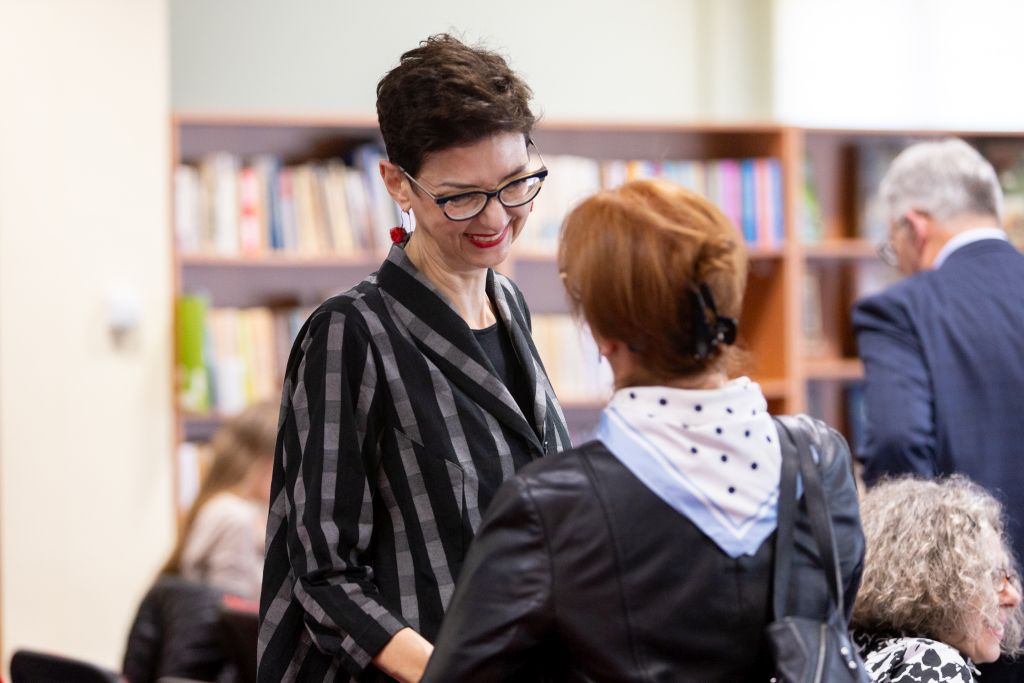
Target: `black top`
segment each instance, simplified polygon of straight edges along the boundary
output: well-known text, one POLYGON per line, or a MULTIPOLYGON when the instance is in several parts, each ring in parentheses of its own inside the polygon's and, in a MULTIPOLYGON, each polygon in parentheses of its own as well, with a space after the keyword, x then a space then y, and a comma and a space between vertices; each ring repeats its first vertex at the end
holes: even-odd
POLYGON ((509 333, 500 318, 496 323, 486 328, 473 331, 474 335, 492 364, 496 374, 509 390, 526 418, 530 419, 532 412, 532 400, 529 392, 530 381, 517 357, 509 333))
POLYGON ((153 683, 164 677, 181 677, 200 680, 217 680, 227 665, 226 653, 221 642, 219 621, 223 592, 215 588, 175 576, 163 575, 145 595, 131 627, 123 663, 123 675, 132 683, 153 683))

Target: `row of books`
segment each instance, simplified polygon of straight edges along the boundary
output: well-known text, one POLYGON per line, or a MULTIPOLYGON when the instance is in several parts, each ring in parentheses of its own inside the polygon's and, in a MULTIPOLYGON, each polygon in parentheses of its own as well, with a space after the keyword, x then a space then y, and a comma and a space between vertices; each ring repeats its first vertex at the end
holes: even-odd
MULTIPOLYGON (((916 141, 907 135, 861 142, 848 151, 853 156, 856 176, 852 185, 855 198, 855 214, 852 237, 876 243, 889 239, 890 218, 878 192, 882 179, 893 161, 903 149, 916 141)), ((1024 249, 1024 146, 1018 141, 971 141, 996 169, 1004 194, 1004 225, 1011 240, 1020 248, 1024 249)), ((800 227, 801 240, 806 243, 820 242, 825 238, 818 183, 812 159, 808 157, 805 161, 805 181, 803 207, 803 223, 800 227)))
MULTIPOLYGON (((194 414, 232 414, 257 401, 279 396, 288 354, 301 326, 311 311, 307 308, 279 308, 261 307, 245 308, 211 307, 205 296, 184 294, 177 302, 178 337, 177 356, 179 399, 181 409, 194 414)), ((536 315, 533 319, 533 336, 557 393, 563 401, 589 401, 607 398, 612 385, 610 368, 600 360, 596 345, 588 331, 568 315, 536 315)))
MULTIPOLYGON (((278 252, 308 256, 377 256, 389 246, 389 229, 400 223, 400 211, 388 195, 377 170, 382 155, 378 147, 368 144, 354 149, 351 164, 338 159, 286 166, 273 156, 258 156, 246 162, 236 155, 225 153, 209 154, 196 165, 178 165, 175 174, 175 225, 179 251, 184 254, 212 254, 234 258, 278 252)), ((553 155, 545 158, 550 173, 521 240, 533 251, 555 252, 563 219, 578 202, 604 188, 612 188, 637 178, 666 178, 703 195, 723 210, 751 246, 776 247, 784 240, 782 172, 778 159, 770 158, 665 161, 599 160, 576 156, 553 155)))
POLYGON ((535 314, 532 318, 533 338, 557 396, 562 403, 603 401, 611 395, 613 380, 610 365, 600 357, 596 343, 585 324, 566 314, 535 314))
POLYGON ((287 166, 274 156, 257 156, 245 163, 237 154, 217 153, 206 156, 196 166, 181 164, 175 170, 175 229, 179 252, 186 254, 211 254, 230 257, 261 255, 274 252, 313 256, 356 256, 382 252, 390 246, 389 229, 399 223, 399 210, 388 194, 379 176, 378 165, 383 153, 376 146, 368 144, 353 149, 350 164, 338 158, 287 166))
POLYGON ((287 358, 292 342, 311 309, 257 307, 247 308, 211 307, 207 298, 201 295, 182 295, 177 302, 177 363, 179 403, 183 410, 201 414, 211 412, 232 414, 257 401, 276 398, 280 394, 287 358))
POLYGON ((576 156, 549 156, 544 158, 550 172, 520 241, 534 251, 556 251, 562 222, 569 211, 583 199, 603 189, 614 188, 630 180, 652 178, 662 178, 676 183, 704 196, 721 209, 742 234, 747 245, 770 248, 780 246, 784 239, 783 181, 781 163, 775 158, 646 161, 642 160, 599 160, 576 156))
POLYGON ((978 149, 992 162, 997 172, 1004 193, 1003 216, 1003 224, 1010 240, 1018 249, 1024 251, 1024 145, 1019 141, 1008 142, 1004 141, 988 141, 978 149))
POLYGON ((875 294, 896 282, 901 277, 897 271, 879 261, 865 264, 858 268, 844 272, 816 264, 809 264, 803 274, 801 294, 802 318, 802 333, 805 355, 816 358, 842 356, 849 349, 843 349, 843 331, 848 328, 851 306, 856 300, 875 294))

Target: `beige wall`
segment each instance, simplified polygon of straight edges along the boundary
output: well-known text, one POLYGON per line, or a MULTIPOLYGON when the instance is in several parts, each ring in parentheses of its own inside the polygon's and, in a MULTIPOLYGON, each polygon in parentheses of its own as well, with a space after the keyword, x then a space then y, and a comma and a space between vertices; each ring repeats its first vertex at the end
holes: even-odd
POLYGON ((396 63, 400 54, 431 33, 451 30, 471 42, 480 40, 506 54, 534 88, 537 106, 550 118, 661 121, 725 118, 765 118, 770 112, 770 72, 766 25, 771 9, 771 0, 521 0, 512 4, 467 0, 370 2, 366 1, 300 0, 284 3, 273 0, 175 0, 171 4, 172 104, 180 110, 346 114, 374 114, 376 81, 396 63))
POLYGON ((165 0, 0 0, 0 497, 3 669, 17 646, 48 649, 119 666, 126 630, 139 598, 167 549, 172 530, 171 471, 171 286, 168 216, 168 20, 165 0), (112 291, 126 292, 142 304, 139 327, 122 348, 114 345, 107 329, 107 298, 112 291))

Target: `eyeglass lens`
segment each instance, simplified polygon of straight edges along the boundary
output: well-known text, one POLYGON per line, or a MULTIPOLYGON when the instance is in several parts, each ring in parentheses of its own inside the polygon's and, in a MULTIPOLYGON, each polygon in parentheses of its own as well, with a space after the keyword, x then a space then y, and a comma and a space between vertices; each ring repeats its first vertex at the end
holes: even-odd
MULTIPOLYGON (((522 205, 532 200, 539 192, 543 183, 543 178, 538 175, 532 175, 514 181, 500 189, 497 194, 497 198, 505 207, 514 208, 522 205)), ((453 220, 464 220, 475 216, 483 211, 490 197, 486 192, 470 192, 455 196, 445 201, 442 208, 447 217, 453 220)))

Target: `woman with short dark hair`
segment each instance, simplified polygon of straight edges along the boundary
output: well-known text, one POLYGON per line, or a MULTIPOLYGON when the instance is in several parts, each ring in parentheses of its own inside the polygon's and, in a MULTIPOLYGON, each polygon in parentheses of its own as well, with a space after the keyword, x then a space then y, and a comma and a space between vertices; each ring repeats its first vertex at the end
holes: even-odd
POLYGON ((379 270, 351 290, 321 304, 298 334, 287 368, 273 486, 260 616, 259 677, 261 681, 419 680, 471 541, 498 486, 521 466, 570 445, 564 418, 530 335, 530 313, 517 286, 493 269, 506 258, 524 225, 547 172, 530 136, 535 119, 529 107, 530 89, 497 54, 439 34, 406 53, 377 86, 378 119, 389 158, 379 166, 387 190, 402 210, 415 216, 415 231, 393 230, 395 244, 379 270))
MULTIPOLYGON (((604 412, 597 439, 524 468, 501 488, 475 539, 425 677, 425 681, 661 681, 705 683, 768 680, 775 670, 764 628, 772 618, 772 577, 782 441, 759 385, 745 377, 728 379, 746 277, 746 256, 740 236, 720 211, 701 197, 664 181, 636 181, 585 200, 565 221, 558 257, 566 290, 612 367, 616 390, 604 412)), ((818 455, 835 534, 846 604, 852 605, 864 551, 849 453, 842 438, 823 424, 805 417, 798 421, 818 455)), ((822 619, 830 612, 824 573, 804 512, 798 513, 793 558, 790 614, 822 619)))

